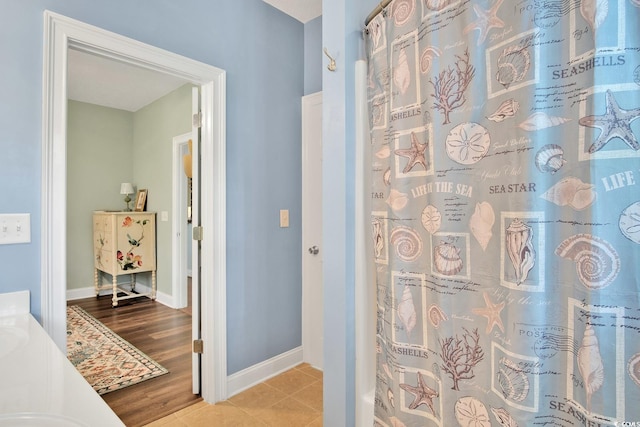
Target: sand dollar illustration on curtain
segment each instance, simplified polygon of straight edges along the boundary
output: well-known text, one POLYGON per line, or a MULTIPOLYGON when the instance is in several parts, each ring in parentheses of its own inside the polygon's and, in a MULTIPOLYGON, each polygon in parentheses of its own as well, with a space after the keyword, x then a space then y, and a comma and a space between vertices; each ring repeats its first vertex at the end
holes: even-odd
POLYGON ((451 130, 447 136, 445 143, 448 157, 459 164, 470 165, 478 162, 486 155, 489 149, 491 141, 490 135, 487 129, 483 126, 477 123, 467 122, 458 125, 451 130))
POLYGON ((622 234, 628 239, 636 244, 640 244, 640 200, 626 207, 621 214, 619 220, 619 228, 622 234))
POLYGON ((427 231, 432 235, 440 229, 442 218, 441 214, 435 206, 431 205, 427 205, 424 209, 421 216, 421 220, 422 224, 427 231))
POLYGON ((479 400, 470 396, 466 396, 457 400, 455 407, 455 416, 460 426, 467 427, 491 427, 491 421, 485 405, 479 400))

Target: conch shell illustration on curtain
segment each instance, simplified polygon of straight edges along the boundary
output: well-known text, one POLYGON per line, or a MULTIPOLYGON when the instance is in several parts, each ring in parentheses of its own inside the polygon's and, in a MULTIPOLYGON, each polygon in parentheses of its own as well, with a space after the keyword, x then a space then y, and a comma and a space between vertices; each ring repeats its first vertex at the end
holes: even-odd
POLYGON ((504 0, 394 0, 367 25, 366 38, 372 186, 371 236, 376 270, 377 308, 377 377, 374 425, 389 427, 428 426, 611 426, 640 421, 640 150, 640 2, 636 0, 561 0, 508 2, 504 0))

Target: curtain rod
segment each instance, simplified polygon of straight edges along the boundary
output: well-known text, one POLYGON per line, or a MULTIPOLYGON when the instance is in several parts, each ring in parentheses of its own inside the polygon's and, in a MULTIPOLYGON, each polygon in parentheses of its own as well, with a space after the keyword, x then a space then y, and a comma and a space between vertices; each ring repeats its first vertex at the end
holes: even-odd
POLYGON ((370 23, 373 18, 379 14, 392 0, 382 0, 370 14, 369 14, 365 20, 365 27, 370 23))

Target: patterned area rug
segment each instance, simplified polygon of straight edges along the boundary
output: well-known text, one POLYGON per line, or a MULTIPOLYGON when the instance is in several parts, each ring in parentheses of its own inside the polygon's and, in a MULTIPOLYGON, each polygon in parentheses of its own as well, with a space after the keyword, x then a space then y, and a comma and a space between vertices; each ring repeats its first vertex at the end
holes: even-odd
POLYGON ((77 369, 99 394, 103 394, 127 387, 158 376, 168 373, 166 369, 116 334, 99 321, 78 306, 68 306, 67 311, 67 357, 77 369))

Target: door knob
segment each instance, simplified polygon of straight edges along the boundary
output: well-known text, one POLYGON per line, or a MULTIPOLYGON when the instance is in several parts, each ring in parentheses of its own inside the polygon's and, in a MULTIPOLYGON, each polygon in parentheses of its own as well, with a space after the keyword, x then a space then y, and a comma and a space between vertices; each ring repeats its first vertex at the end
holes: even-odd
POLYGON ((319 249, 318 247, 314 245, 308 249, 309 253, 313 255, 317 255, 319 253, 319 249))

